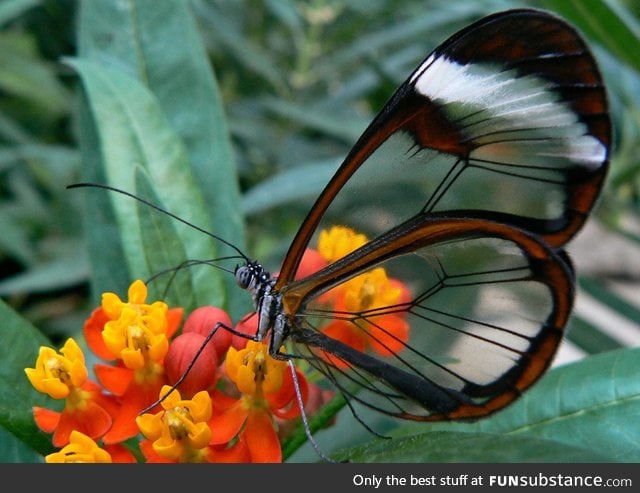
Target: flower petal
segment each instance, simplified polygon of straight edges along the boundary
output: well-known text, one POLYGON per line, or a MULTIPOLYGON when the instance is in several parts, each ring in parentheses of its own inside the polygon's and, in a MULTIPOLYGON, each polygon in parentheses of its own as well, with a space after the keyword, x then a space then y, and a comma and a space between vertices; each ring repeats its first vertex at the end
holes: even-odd
POLYGON ((374 325, 370 324, 366 327, 369 333, 369 342, 370 346, 374 351, 383 356, 392 356, 404 349, 409 337, 409 325, 407 321, 402 318, 395 315, 384 315, 373 320, 374 325))
POLYGON ((101 407, 91 401, 87 401, 85 408, 80 411, 72 412, 62 411, 59 423, 54 433, 52 441, 53 445, 59 448, 68 444, 70 439, 71 432, 75 430, 80 432, 92 439, 97 439, 103 436, 110 428, 112 424, 112 417, 101 407))
POLYGON ((112 458, 108 452, 102 449, 88 436, 74 429, 70 435, 69 443, 65 445, 63 449, 56 453, 51 454, 45 457, 46 463, 85 463, 89 462, 94 463, 112 463, 112 458))
POLYGON ((34 417, 36 424, 43 432, 48 433, 53 433, 57 427, 60 421, 61 413, 44 408, 35 406, 32 409, 34 417))
POLYGON ((248 417, 243 435, 249 449, 252 463, 278 463, 282 462, 282 453, 280 443, 277 435, 270 415, 262 410, 251 412, 248 417))
POLYGON ((147 288, 144 282, 138 279, 133 282, 129 287, 128 292, 128 302, 132 304, 144 304, 146 300, 147 294, 147 288))
POLYGON ((214 463, 251 463, 251 456, 249 451, 245 442, 241 437, 233 446, 226 448, 211 446, 209 454, 208 461, 214 463))
POLYGON ((143 435, 150 440, 157 440, 162 435, 163 427, 162 413, 158 413, 154 414, 150 413, 146 413, 136 417, 136 424, 143 435))
POLYGON ((153 447, 153 442, 149 440, 142 440, 139 445, 142 453, 147 463, 176 463, 177 461, 163 457, 156 452, 153 447))
POLYGON ((204 422, 198 422, 200 423, 195 423, 188 437, 188 442, 191 447, 195 449, 201 449, 208 445, 210 441, 212 435, 208 423, 204 422))
POLYGON ((132 452, 125 447, 119 444, 113 444, 109 445, 106 445, 103 447, 110 455, 114 463, 136 463, 138 462, 132 452))
MULTIPOLYGON (((292 419, 300 415, 300 408, 295 393, 294 383, 290 373, 287 372, 282 388, 275 396, 269 395, 267 397, 274 415, 282 419, 292 419)), ((307 380, 302 372, 296 369, 296 372, 303 403, 306 405, 309 392, 307 380)))
MULTIPOLYGON (((334 320, 321 330, 324 334, 345 344, 361 352, 365 351, 367 338, 363 332, 349 322, 342 320, 334 320)), ((346 368, 349 365, 341 359, 334 356, 327 352, 322 351, 321 354, 323 358, 340 369, 346 368)))
POLYGON ((230 407, 221 414, 214 416, 209 422, 212 434, 210 444, 214 445, 225 444, 232 440, 240 431, 248 416, 248 411, 243 404, 242 400, 238 400, 234 405, 230 407))
POLYGON ((160 455, 167 458, 172 459, 178 459, 182 456, 184 452, 185 446, 183 442, 179 440, 173 439, 169 437, 161 437, 161 438, 153 442, 153 449, 160 455))
POLYGON ((103 443, 107 444, 118 443, 128 439, 138 434, 139 432, 135 419, 141 411, 156 401, 158 394, 160 390, 159 386, 141 386, 131 385, 126 394, 122 396, 122 403, 120 407, 119 412, 114 418, 113 424, 111 428, 103 437, 103 443))
POLYGON ((107 390, 115 395, 120 396, 124 394, 132 381, 134 374, 133 370, 124 367, 99 364, 95 364, 94 369, 95 373, 98 380, 107 390))
POLYGON ((315 249, 307 248, 304 253, 297 271, 295 277, 296 280, 304 278, 316 272, 325 267, 328 263, 326 259, 315 249))

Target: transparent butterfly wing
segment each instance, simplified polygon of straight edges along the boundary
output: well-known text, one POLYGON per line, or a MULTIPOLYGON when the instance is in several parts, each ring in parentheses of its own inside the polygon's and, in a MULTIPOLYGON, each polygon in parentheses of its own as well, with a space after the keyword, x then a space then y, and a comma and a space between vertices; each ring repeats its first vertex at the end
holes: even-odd
POLYGON ((317 200, 290 247, 276 284, 291 326, 293 349, 346 394, 380 411, 410 419, 453 419, 478 417, 504 407, 538 379, 550 365, 571 311, 574 293, 572 268, 561 247, 581 228, 599 194, 608 167, 611 128, 604 86, 594 59, 580 35, 562 20, 546 13, 530 10, 515 10, 489 16, 455 34, 426 58, 394 95, 365 132, 317 200), (327 293, 378 267, 407 287, 408 299, 372 310, 339 308, 326 302, 327 293), (320 229, 338 223, 368 234, 370 242, 311 276, 295 281, 300 259, 320 229), (335 320, 347 327, 348 337, 333 330, 335 320), (394 317, 402 317, 408 327, 403 336, 394 317))
POLYGON ((543 237, 553 247, 564 245, 581 227, 596 200, 607 171, 611 141, 611 127, 604 86, 593 56, 579 34, 562 20, 547 13, 530 10, 513 10, 489 16, 455 34, 429 55, 397 91, 360 138, 315 203, 293 241, 279 274, 278 289, 293 281, 302 255, 318 229, 330 224, 346 224, 367 233, 372 239, 417 214, 446 211, 471 211, 525 229, 543 237))
POLYGON ((489 413, 512 401, 547 369, 561 339, 573 302, 573 273, 566 259, 529 234, 497 223, 449 216, 406 225, 405 237, 394 242, 375 241, 319 272, 312 282, 303 280, 296 285, 298 293, 305 293, 296 317, 296 329, 292 334, 295 350, 346 393, 353 394, 355 399, 386 413, 412 419, 469 418, 489 413), (361 269, 357 264, 364 262, 370 270, 381 266, 392 281, 400 278, 409 296, 389 306, 360 307, 357 312, 337 308, 323 299, 361 269), (338 323, 346 338, 330 331, 338 323), (354 339, 363 340, 363 345, 351 343, 354 339))

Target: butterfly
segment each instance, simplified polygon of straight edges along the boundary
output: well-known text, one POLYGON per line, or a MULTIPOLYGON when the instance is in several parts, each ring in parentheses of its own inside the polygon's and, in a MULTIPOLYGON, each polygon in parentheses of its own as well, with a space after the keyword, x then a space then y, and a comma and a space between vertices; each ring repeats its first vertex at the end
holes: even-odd
POLYGON ((507 406, 536 381, 551 364, 570 316, 575 293, 574 271, 563 246, 581 229, 598 197, 607 172, 611 142, 611 124, 602 77, 585 42, 573 27, 550 13, 521 9, 492 14, 460 30, 435 49, 409 76, 366 129, 315 202, 288 249, 278 276, 270 278, 259 263, 250 262, 236 269, 237 282, 252 293, 259 318, 257 338, 269 337, 272 354, 288 341, 291 353, 306 360, 353 400, 390 415, 411 420, 474 419, 507 406), (301 260, 318 227, 344 214, 344 203, 354 213, 346 219, 373 238, 350 253, 309 276, 297 279, 301 260), (322 301, 327 293, 378 267, 401 279, 411 293, 391 305, 327 310, 322 301), (370 340, 366 350, 322 329, 325 319, 337 319, 370 340), (391 327, 400 316, 408 323, 408 335, 391 327))
POLYGON ((431 53, 400 86, 364 132, 320 194, 298 230, 275 277, 236 248, 244 262, 233 271, 238 285, 250 292, 259 322, 253 339, 267 341, 272 357, 298 360, 325 376, 349 400, 397 418, 425 421, 479 418, 506 407, 538 380, 551 365, 571 315, 575 292, 575 273, 564 247, 583 226, 599 195, 607 173, 612 131, 604 84, 592 54, 580 34, 565 21, 549 13, 525 8, 491 14, 454 34, 431 53), (306 250, 334 223, 367 233, 359 246, 310 274, 300 270, 306 250), (358 291, 357 299, 336 301, 347 288, 358 291))

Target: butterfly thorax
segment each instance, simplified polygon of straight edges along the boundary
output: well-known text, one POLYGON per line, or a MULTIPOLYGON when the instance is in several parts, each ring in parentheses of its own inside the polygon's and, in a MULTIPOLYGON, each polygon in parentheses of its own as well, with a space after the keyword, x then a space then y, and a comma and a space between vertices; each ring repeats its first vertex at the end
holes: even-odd
POLYGON ((269 344, 270 355, 275 356, 289 333, 289 325, 283 310, 281 295, 274 288, 277 279, 271 276, 259 262, 249 261, 244 265, 236 267, 235 274, 237 284, 242 288, 248 290, 251 295, 258 318, 258 327, 254 338, 258 341, 263 340, 271 329, 271 336, 269 344))

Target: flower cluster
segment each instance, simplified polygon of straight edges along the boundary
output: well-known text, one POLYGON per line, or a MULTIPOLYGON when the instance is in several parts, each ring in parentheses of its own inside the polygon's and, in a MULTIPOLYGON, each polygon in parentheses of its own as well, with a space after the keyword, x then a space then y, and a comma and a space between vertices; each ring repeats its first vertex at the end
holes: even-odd
MULTIPOLYGON (((59 352, 43 346, 34 367, 24 370, 36 390, 65 402, 61 412, 34 406, 34 419, 41 430, 52 434, 52 444, 61 450, 45 458, 49 462, 282 462, 280 442, 300 415, 295 381, 305 404, 309 399, 318 407, 326 396, 299 369, 295 369, 295 380, 286 361, 271 358, 266 344, 250 339, 257 331, 257 315, 246 316, 230 331, 233 322, 223 310, 213 307, 202 307, 192 311, 182 325, 183 309, 169 307, 162 301, 147 303, 147 286, 138 279, 129 286, 127 302, 113 293, 104 293, 102 302, 85 323, 84 336, 89 349, 104 362, 94 365, 95 382, 90 379, 82 350, 74 339, 68 339, 59 352), (207 341, 215 326, 222 327, 207 341)), ((408 337, 408 325, 399 315, 386 314, 366 318, 358 325, 337 319, 321 328, 326 334, 362 351, 372 350, 382 357, 399 350, 408 337)), ((409 294, 401 284, 388 278, 384 269, 377 268, 352 279, 322 295, 322 303, 357 313, 403 302, 409 294)), ((307 249, 297 276, 309 275, 350 252, 367 241, 365 237, 345 228, 334 228, 321 234, 318 250, 307 249)), ((343 363, 323 354, 326 360, 338 366, 343 363)))
MULTIPOLYGON (((410 292, 402 282, 388 277, 384 267, 376 267, 339 285, 323 295, 321 301, 331 306, 334 312, 359 314, 363 316, 355 320, 349 320, 343 317, 331 321, 321 329, 324 334, 340 341, 362 352, 371 351, 378 356, 389 357, 402 351, 409 339, 409 325, 405 317, 405 312, 399 309, 388 310, 389 307, 400 307, 410 301, 410 292)), ((319 254, 327 263, 331 263, 347 255, 367 242, 365 235, 356 233, 347 227, 334 226, 330 229, 321 231, 318 244, 319 254)), ((346 367, 346 363, 328 353, 323 353, 323 358, 340 368, 346 367)))

